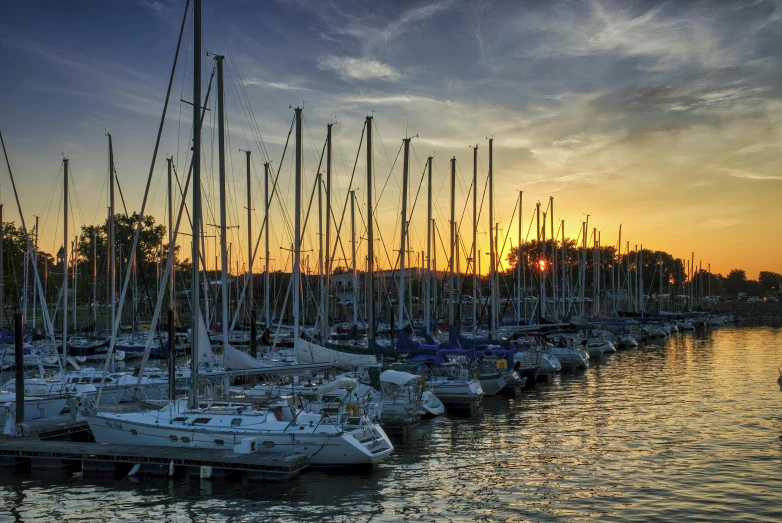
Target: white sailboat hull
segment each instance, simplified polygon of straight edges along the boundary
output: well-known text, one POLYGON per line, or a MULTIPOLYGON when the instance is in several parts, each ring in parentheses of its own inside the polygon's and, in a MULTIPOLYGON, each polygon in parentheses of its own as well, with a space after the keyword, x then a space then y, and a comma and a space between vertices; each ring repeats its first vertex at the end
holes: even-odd
POLYGON ((588 368, 588 357, 586 353, 568 348, 554 348, 552 351, 554 355, 560 361, 562 368, 567 368, 571 369, 576 368, 588 368))
MULTIPOLYGON (((53 398, 24 398, 25 421, 30 421, 40 419, 53 417, 59 415, 67 403, 68 397, 57 397, 53 398)), ((7 420, 9 414, 13 420, 16 414, 16 403, 15 399, 4 399, 5 393, 0 399, 0 405, 5 406, 0 413, 0 425, 4 425, 7 420)))
POLYGON ((305 433, 290 425, 290 430, 284 430, 288 423, 282 422, 279 430, 272 427, 267 430, 221 430, 213 428, 179 425, 169 422, 168 415, 157 424, 130 420, 109 414, 85 415, 97 443, 103 443, 182 448, 222 449, 241 446, 246 438, 255 438, 258 448, 268 452, 306 454, 310 455, 310 463, 315 466, 336 466, 369 465, 377 463, 394 450, 383 429, 376 425, 343 432, 326 431, 305 433))
POLYGON ((506 385, 510 376, 509 372, 500 374, 482 374, 480 377, 480 383, 485 395, 489 396, 493 396, 499 393, 506 385))

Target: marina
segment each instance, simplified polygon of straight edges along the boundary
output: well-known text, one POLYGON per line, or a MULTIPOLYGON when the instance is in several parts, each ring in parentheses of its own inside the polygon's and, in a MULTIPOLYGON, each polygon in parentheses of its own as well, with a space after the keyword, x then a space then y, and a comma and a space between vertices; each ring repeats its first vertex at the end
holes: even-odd
MULTIPOLYGON (((767 160, 752 172, 735 158, 761 158, 777 144, 749 142, 711 166, 698 147, 650 145, 672 129, 658 114, 681 120, 682 135, 697 134, 734 111, 774 90, 700 87, 686 100, 671 86, 627 97, 635 84, 589 93, 581 78, 538 93, 535 81, 506 83, 495 58, 549 68, 481 30, 484 21, 514 37, 557 32, 544 21, 579 12, 592 32, 562 31, 558 75, 605 70, 593 55, 613 54, 613 65, 655 84, 658 67, 690 67, 669 58, 648 62, 664 42, 630 52, 627 46, 665 34, 704 38, 679 21, 719 26, 683 6, 515 5, 493 0, 477 11, 453 1, 411 6, 322 4, 221 5, 207 0, 139 1, 131 5, 74 7, 76 27, 88 28, 92 10, 132 44, 108 56, 87 30, 88 53, 55 60, 57 50, 0 39, 0 50, 17 44, 35 62, 55 62, 67 86, 76 70, 114 96, 82 99, 83 120, 65 103, 75 137, 51 124, 40 126, 49 141, 31 155, 29 127, 18 115, 47 102, 41 98, 13 108, 0 130, 4 164, 0 230, 0 520, 320 521, 779 520, 782 352, 782 277, 778 243, 758 238, 757 213, 726 214, 725 194, 735 199, 751 185, 768 189, 745 199, 757 205, 780 179, 767 160), (467 20, 479 20, 461 44, 478 41, 481 58, 438 87, 433 57, 456 52, 431 40, 435 19, 458 31, 467 20), (510 30, 503 12, 524 13, 524 23, 510 30), (250 13, 280 33, 246 27, 250 13), (574 109, 572 119, 559 112, 557 132, 547 122, 564 105, 574 109), (336 55, 351 43, 359 42, 360 56, 336 55), (631 28, 670 20, 646 34, 631 28), (632 194, 613 194, 616 183, 632 186, 632 194), (86 66, 91 54, 104 54, 99 66, 86 66), (660 186, 679 189, 664 200, 660 186), (136 22, 116 22, 120 11, 136 22)), ((755 4, 736 7, 759 27, 779 21, 755 4)), ((51 73, 16 64, 19 78, 51 73)), ((763 223, 776 223, 779 206, 769 205, 763 223)), ((72 100, 80 90, 64 88, 50 94, 72 100)), ((30 7, 19 6, 13 15, 30 18, 30 7)), ((715 151, 731 146, 702 138, 715 151)))

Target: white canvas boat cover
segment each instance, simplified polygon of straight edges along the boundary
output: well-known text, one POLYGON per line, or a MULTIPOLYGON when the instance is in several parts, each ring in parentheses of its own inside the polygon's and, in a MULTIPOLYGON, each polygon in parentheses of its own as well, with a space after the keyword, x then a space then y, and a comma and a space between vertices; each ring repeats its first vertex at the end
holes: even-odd
POLYGON ((351 368, 360 366, 375 365, 377 362, 374 355, 354 354, 335 350, 317 345, 300 338, 294 340, 294 346, 297 359, 299 363, 306 363, 327 364, 342 367, 351 368))
POLYGON ((237 349, 230 344, 227 344, 224 348, 223 359, 223 363, 226 370, 246 370, 266 368, 271 366, 269 364, 237 349))
POLYGON ((380 374, 379 380, 383 383, 391 383, 400 386, 404 385, 411 381, 422 379, 419 375, 393 370, 386 370, 380 374))
POLYGON ((339 378, 318 388, 317 393, 320 397, 321 396, 335 390, 343 389, 348 390, 352 390, 356 388, 358 383, 356 379, 350 378, 339 378))

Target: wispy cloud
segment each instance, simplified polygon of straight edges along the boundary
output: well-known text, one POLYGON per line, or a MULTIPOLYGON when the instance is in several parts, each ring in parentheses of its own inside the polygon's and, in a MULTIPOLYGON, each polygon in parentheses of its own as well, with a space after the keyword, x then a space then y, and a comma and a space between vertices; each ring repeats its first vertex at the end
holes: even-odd
POLYGON ((572 10, 564 10, 556 16, 542 20, 541 28, 557 36, 557 41, 535 51, 547 51, 554 54, 584 56, 605 54, 620 57, 645 59, 636 67, 654 70, 665 70, 689 63, 712 65, 728 65, 737 63, 741 56, 722 44, 721 35, 715 32, 712 13, 709 8, 694 5, 686 15, 680 11, 674 12, 670 5, 661 5, 642 11, 632 4, 616 4, 594 0, 586 3, 586 13, 577 13, 572 10))
POLYGON ((741 170, 727 170, 728 175, 737 178, 747 179, 754 180, 767 180, 782 181, 782 175, 774 175, 764 174, 741 170))
POLYGON ((362 93, 360 94, 351 94, 339 96, 338 99, 342 101, 353 103, 385 105, 392 104, 408 104, 412 103, 435 104, 454 104, 447 100, 437 100, 430 97, 411 94, 405 94, 399 93, 395 94, 373 93, 362 93))
POLYGON ((381 46, 389 43, 415 28, 417 23, 426 20, 447 9, 453 4, 453 0, 447 0, 414 7, 403 11, 390 20, 388 16, 382 16, 382 10, 373 9, 363 14, 352 7, 342 11, 334 3, 330 4, 330 9, 321 9, 317 11, 328 29, 322 35, 326 37, 341 36, 349 36, 358 40, 365 53, 370 54, 378 51, 381 46))
POLYGON ((320 70, 331 70, 335 71, 344 78, 363 80, 382 79, 380 80, 398 81, 403 77, 402 73, 392 66, 370 58, 359 58, 343 56, 327 55, 317 58, 317 65, 320 70))
POLYGON ((317 92, 313 89, 312 89, 298 85, 291 84, 283 82, 275 82, 263 80, 253 77, 242 80, 242 84, 246 86, 258 86, 266 88, 285 90, 295 90, 311 92, 317 92))
POLYGON ((161 1, 155 0, 137 0, 137 3, 143 7, 148 8, 154 11, 163 11, 166 7, 161 1))

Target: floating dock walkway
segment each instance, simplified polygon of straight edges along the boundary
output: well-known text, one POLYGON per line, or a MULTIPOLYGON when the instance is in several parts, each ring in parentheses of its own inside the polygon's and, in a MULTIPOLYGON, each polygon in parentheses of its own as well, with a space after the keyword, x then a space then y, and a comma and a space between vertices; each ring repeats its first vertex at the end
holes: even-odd
POLYGON ((245 475, 249 480, 266 481, 285 481, 294 478, 309 465, 309 457, 301 454, 271 452, 260 450, 248 453, 237 452, 232 448, 221 449, 177 448, 148 446, 103 444, 83 440, 92 439, 87 422, 77 420, 67 414, 50 418, 25 422, 22 435, 14 436, 0 435, 0 468, 44 470, 80 469, 85 473, 106 473, 139 475, 170 476, 184 473, 204 479, 221 478, 235 474, 245 475))
POLYGON ((137 473, 144 475, 173 475, 178 470, 203 478, 223 477, 233 472, 241 472, 251 480, 272 481, 289 480, 310 464, 307 456, 275 453, 237 453, 230 449, 209 449, 154 447, 130 445, 120 445, 50 440, 46 441, 15 437, 2 437, 0 441, 0 465, 16 469, 29 467, 35 470, 61 469, 80 466, 84 472, 124 472, 138 465, 137 473))

